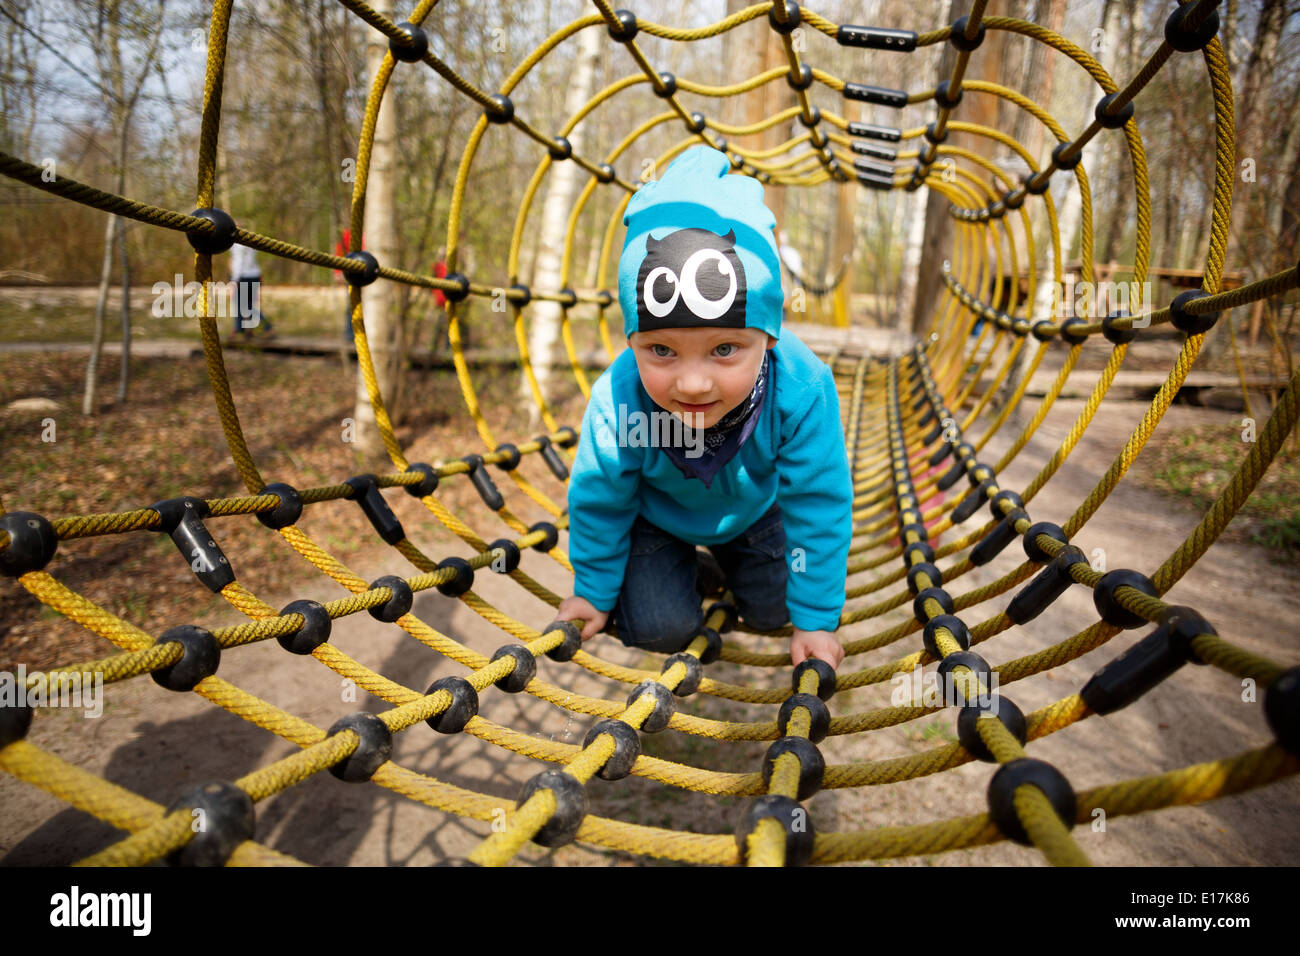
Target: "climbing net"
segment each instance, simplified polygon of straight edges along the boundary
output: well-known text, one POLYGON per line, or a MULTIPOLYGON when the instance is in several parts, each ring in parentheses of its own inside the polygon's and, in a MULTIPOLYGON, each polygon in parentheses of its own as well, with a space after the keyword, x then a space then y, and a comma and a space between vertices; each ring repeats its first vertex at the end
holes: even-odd
POLYGON ((198 325, 223 433, 248 494, 229 498, 182 497, 119 513, 50 517, 14 510, 0 518, 0 566, 34 597, 113 643, 121 652, 48 673, 101 672, 108 683, 149 675, 165 689, 193 693, 301 748, 236 780, 201 784, 168 809, 73 765, 26 739, 31 708, 0 708, 0 767, 128 834, 82 863, 294 864, 300 862, 255 841, 255 804, 323 771, 350 782, 366 781, 438 810, 487 822, 504 798, 451 785, 389 759, 396 733, 464 733, 553 766, 531 779, 504 820, 467 857, 472 864, 505 864, 530 842, 553 847, 576 840, 638 855, 695 863, 768 865, 840 862, 938 852, 1008 839, 1037 847, 1055 865, 1087 862, 1070 831, 1102 810, 1111 817, 1204 800, 1262 786, 1300 771, 1300 673, 1233 645, 1194 609, 1161 601, 1240 509, 1296 422, 1298 378, 1292 378, 1241 466, 1187 539, 1151 574, 1125 569, 1099 573, 1071 541, 1123 478, 1173 400, 1220 313, 1297 287, 1296 268, 1221 293, 1233 176, 1233 100, 1213 2, 1182 2, 1170 15, 1163 43, 1122 90, 1094 58, 1062 36, 1019 18, 987 17, 979 0, 968 17, 924 34, 834 23, 787 0, 759 3, 701 29, 668 28, 594 0, 596 11, 558 30, 518 65, 497 93, 482 91, 432 52, 424 26, 436 0, 424 0, 399 24, 357 0, 339 1, 390 41, 366 104, 351 210, 352 252, 338 257, 242 229, 216 202, 215 156, 231 0, 217 0, 211 14, 195 213, 172 212, 58 176, 12 155, 0 154, 0 171, 39 190, 188 236, 203 294, 198 325), (902 355, 877 356, 842 347, 823 355, 840 383, 855 499, 840 673, 816 660, 793 668, 773 636, 746 631, 726 597, 708 605, 703 632, 658 672, 618 665, 584 648, 574 625, 512 619, 474 592, 476 574, 504 574, 552 609, 561 601, 520 562, 528 549, 572 572, 559 538, 568 516, 558 503, 578 435, 556 420, 528 356, 529 303, 559 302, 571 374, 585 396, 591 387, 574 347, 567 311, 579 303, 597 306, 601 341, 612 359, 607 280, 619 219, 635 186, 615 172, 620 156, 650 129, 679 123, 686 135, 658 163, 699 141, 728 152, 736 173, 791 187, 854 181, 868 189, 931 188, 949 198, 959 237, 942 277, 947 292, 924 339, 902 355), (392 469, 316 488, 265 479, 246 442, 206 298, 214 258, 235 243, 346 274, 359 364, 392 469), (1170 57, 1200 52, 1214 97, 1217 140, 1211 235, 1202 288, 1142 314, 1034 321, 1037 252, 1027 202, 1045 203, 1055 282, 1062 282, 1062 248, 1049 181, 1071 172, 1083 199, 1082 265, 1092 269, 1091 198, 1081 150, 1102 131, 1122 130, 1134 174, 1137 231, 1135 281, 1146 280, 1149 249, 1149 180, 1134 100, 1170 57), (1076 792, 1061 769, 1026 755, 1029 742, 1130 703, 1189 661, 1257 682, 1275 742, 1231 757, 1076 792), (448 222, 448 276, 405 272, 359 248, 376 115, 394 69, 424 64, 483 108, 460 158, 448 222), (514 223, 506 272, 521 364, 547 432, 529 441, 502 442, 485 421, 459 334, 463 302, 498 288, 456 271, 456 239, 470 170, 488 126, 509 124, 534 142, 538 160, 514 223), (362 318, 362 287, 379 279, 444 291, 456 373, 482 451, 436 465, 409 461, 385 411, 362 318), (204 584, 249 618, 235 627, 177 626, 155 638, 61 583, 49 562, 77 538, 149 530, 171 534, 204 584), (1030 505, 1085 433, 1134 339, 1167 324, 1187 334, 1176 362, 1117 458, 1062 526, 1040 519, 1030 505), (818 790, 880 785, 935 773, 978 759, 993 763, 986 814, 846 833, 819 832, 801 803, 818 790), (898 725, 945 709, 911 704, 831 715, 838 696, 935 662, 961 689, 957 742, 901 758, 829 766, 815 744, 826 738, 898 725), (324 730, 222 679, 219 662, 242 645, 274 639, 389 704, 379 713, 356 712, 324 730), (1093 122, 1073 139, 1040 105, 999 84, 963 79, 988 30, 1008 30, 1049 46, 1088 72, 1101 91, 1093 122), (516 113, 510 94, 543 58, 582 30, 606 30, 636 65, 549 135, 516 113), (694 833, 589 814, 585 786, 595 774, 611 780, 632 775, 703 793, 751 798, 732 834, 694 833), (327 603, 299 600, 277 611, 240 583, 219 545, 218 519, 254 516, 348 593, 327 603), (779 34, 789 63, 729 86, 712 87, 657 71, 636 42, 639 32, 679 42, 703 41, 759 18, 779 34), (791 37, 800 24, 850 46, 907 52, 951 42, 956 66, 933 88, 905 92, 842 80, 803 61, 791 37), (329 639, 333 621, 366 611, 466 669, 421 692, 388 679, 340 651, 329 639), (549 170, 568 161, 589 173, 564 237, 563 289, 530 289, 516 281, 526 220, 549 170), (416 570, 365 581, 296 526, 305 507, 354 500, 389 547, 416 570), (1088 339, 1101 334, 1114 349, 1062 445, 1019 493, 998 480, 1051 410, 1088 339), (993 666, 973 649, 1015 625, 1028 623, 1075 583, 1092 590, 1098 619, 1062 642, 993 666), (1103 665, 1082 688, 1027 714, 1007 687, 1100 647, 1123 628, 1155 626, 1130 652, 1103 665), (774 741, 759 771, 730 774, 641 754, 641 735, 666 731, 721 741, 774 741), (581 746, 537 738, 477 716, 479 694, 529 694, 566 713, 597 718, 581 746), (604 157, 580 154, 566 137, 594 108, 645 82, 669 109, 642 122, 604 157), (995 129, 953 118, 965 93, 1005 98, 1046 126, 1059 144, 1043 169, 1018 141, 995 129), (411 613, 413 593, 433 588, 458 600, 510 637, 490 660, 411 613), (569 289, 570 255, 580 212, 600 185, 625 193, 605 229, 596 290, 569 289), (683 107, 680 95, 728 98, 787 81, 799 103, 750 126, 730 126, 683 107), (414 543, 383 497, 385 488, 409 493, 477 555, 439 560, 414 543), (812 101, 813 86, 885 108, 933 104, 938 114, 925 128, 902 129, 851 122, 812 101), (995 463, 980 454, 1023 402, 1029 380, 1056 339, 1070 346, 1061 370, 1021 431, 995 463), (608 679, 611 696, 584 696, 539 677, 539 655, 608 679), (1019 181, 981 154, 945 144, 950 130, 980 136, 1013 150, 1031 170, 1019 181), (741 724, 689 713, 692 694, 765 707, 763 720, 741 724), (749 136, 795 118, 805 130, 771 150, 732 149, 717 135, 749 136), (439 498, 440 486, 469 479, 491 514, 458 515, 439 498), (992 292, 1027 266, 1029 294, 997 309, 992 292), (752 669, 753 683, 723 683, 704 669, 716 659, 752 669), (989 584, 962 592, 961 577, 999 559, 1008 570, 989 584), (518 465, 536 454, 557 481, 549 491, 524 477, 518 465), (526 525, 509 503, 522 494, 550 518, 526 525), (912 617, 892 627, 872 627, 877 617, 910 605, 912 617), (987 504, 990 519, 967 534, 956 529, 987 504), (951 181, 933 171, 940 155, 956 164, 951 181), (1008 222, 1018 215, 1028 249, 1019 250, 1008 222), (1002 611, 976 609, 1019 587, 1002 611), (193 808, 205 809, 209 825, 195 833, 193 808), (1030 352, 1028 375, 1011 374, 1030 352), (1027 558, 1011 567, 1013 542, 1027 558), (967 478, 964 495, 944 495, 967 478))

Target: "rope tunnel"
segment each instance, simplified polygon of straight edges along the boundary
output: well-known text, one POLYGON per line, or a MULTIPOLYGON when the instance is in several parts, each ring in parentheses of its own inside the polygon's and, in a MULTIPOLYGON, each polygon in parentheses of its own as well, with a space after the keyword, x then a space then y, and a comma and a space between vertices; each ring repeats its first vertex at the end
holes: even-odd
MULTIPOLYGON (((436 0, 423 0, 398 24, 358 0, 339 1, 390 43, 366 102, 351 207, 351 252, 340 257, 238 227, 237 212, 219 206, 216 155, 231 0, 216 0, 211 14, 195 210, 187 214, 97 189, 2 153, 0 172, 37 190, 188 236, 201 292, 199 330, 221 429, 247 494, 212 499, 193 494, 118 513, 55 515, 0 510, 0 569, 38 600, 112 643, 117 652, 28 677, 28 682, 96 671, 109 683, 149 677, 163 689, 197 695, 300 749, 234 780, 201 782, 168 808, 80 768, 28 740, 32 706, 0 706, 0 768, 126 834, 81 864, 293 865, 301 862, 256 840, 257 804, 318 774, 385 788, 436 812, 496 824, 461 864, 505 865, 530 843, 552 848, 576 841, 648 858, 703 864, 787 865, 879 860, 1015 840, 1062 866, 1088 863, 1071 831, 1094 820, 1212 799, 1278 782, 1300 771, 1300 668, 1260 657, 1222 636, 1197 609, 1162 601, 1236 515, 1296 425, 1299 376, 1291 379, 1240 467, 1191 535, 1156 568, 1098 571, 1073 540, 1120 482, 1162 420, 1221 314, 1297 288, 1297 267, 1221 292, 1233 187, 1233 96, 1213 1, 1181 2, 1170 12, 1163 43, 1122 88, 1090 54, 1038 23, 986 15, 982 0, 963 18, 923 33, 835 23, 789 0, 758 3, 701 29, 676 29, 600 1, 528 54, 496 92, 481 89, 432 52, 436 0), (836 375, 854 494, 846 605, 838 634, 847 654, 838 671, 815 659, 792 668, 781 631, 758 633, 739 623, 729 594, 707 603, 703 631, 659 671, 622 666, 585 647, 573 623, 548 624, 561 598, 537 580, 540 562, 573 572, 559 538, 569 522, 562 502, 579 432, 557 418, 528 351, 531 306, 557 302, 571 375, 585 397, 592 391, 572 334, 569 309, 594 305, 604 352, 615 358, 609 327, 618 225, 637 184, 627 174, 627 151, 660 126, 682 134, 655 166, 702 142, 728 154, 735 174, 790 188, 855 183, 868 190, 935 190, 948 200, 957 235, 941 275, 943 294, 924 336, 897 355, 839 346, 818 353, 836 375), (315 488, 262 472, 246 440, 207 299, 214 261, 234 244, 346 274, 359 365, 391 468, 315 488), (1201 286, 1157 308, 1058 321, 1033 314, 1040 282, 1063 283, 1063 246, 1049 185, 1062 176, 1082 195, 1082 271, 1093 271, 1092 202, 1082 151, 1097 136, 1122 136, 1133 175, 1135 283, 1150 269, 1150 195, 1140 125, 1143 88, 1173 57, 1200 57, 1213 95, 1216 147, 1211 236, 1201 286), (1029 756, 1031 742, 1129 705, 1190 661, 1259 685, 1273 743, 1202 763, 1077 791, 1066 768, 1029 756), (397 70, 431 69, 481 111, 462 152, 450 201, 446 277, 411 272, 360 247, 378 109, 397 70), (438 464, 409 460, 387 414, 363 320, 362 288, 378 280, 443 291, 455 372, 480 449, 438 464), (222 596, 247 622, 211 630, 190 622, 150 635, 59 581, 57 557, 75 550, 77 538, 165 531, 194 562, 196 583, 222 596), (1185 334, 1177 361, 1104 475, 1068 516, 1040 514, 1033 499, 1065 464, 1102 404, 1133 341, 1167 325, 1185 334), (886 785, 975 762, 990 763, 986 813, 903 826, 829 832, 803 805, 819 790, 886 785), (456 244, 471 171, 489 126, 510 127, 537 162, 512 227, 506 284, 456 271, 456 244), (273 639, 385 702, 321 728, 222 679, 220 662, 244 645, 273 639), (461 336, 466 302, 504 291, 515 326, 519 364, 547 431, 527 440, 490 429, 461 336), (1021 34, 1089 74, 1098 94, 1093 122, 1073 137, 1041 106, 1003 85, 964 78, 989 30, 1021 34), (517 112, 511 95, 536 67, 584 30, 605 31, 629 69, 552 133, 517 112), (503 822, 493 818, 504 797, 449 784, 391 759, 395 735, 430 731, 472 735, 543 768, 516 794, 503 822), (684 790, 746 799, 733 833, 698 833, 589 813, 586 787, 596 775, 608 781, 634 776, 684 790), (257 520, 343 589, 344 597, 272 607, 240 582, 219 544, 222 524, 257 520), (755 20, 779 35, 788 64, 722 87, 661 72, 637 42, 642 33, 674 42, 707 42, 755 20), (798 27, 845 45, 906 55, 942 44, 955 48, 955 65, 928 88, 896 91, 830 75, 793 40, 798 27), (364 611, 463 669, 423 690, 392 681, 330 643, 333 622, 364 611), (567 223, 559 288, 529 288, 519 281, 521 247, 539 193, 560 163, 575 163, 587 176, 567 223), (1112 351, 1061 445, 1018 490, 1001 477, 1040 430, 1090 341, 1100 336, 1112 351), (386 546, 392 572, 367 582, 296 525, 304 510, 358 504, 386 546), (912 756, 834 765, 816 746, 828 737, 872 732, 934 714, 954 716, 958 741, 912 756), (1076 585, 1091 592, 1097 614, 1083 630, 1028 655, 991 664, 975 647, 1030 622, 1076 585), (1129 652, 1106 661, 1084 685, 1029 713, 1017 706, 1015 683, 1082 656, 1129 628, 1151 629, 1129 652), (543 740, 477 715, 480 695, 525 694, 591 725, 581 745, 543 740), (736 774, 642 754, 644 735, 666 732, 713 742, 772 741, 760 768, 736 774), (583 119, 645 83, 665 105, 607 152, 574 149, 568 137, 583 119), (851 690, 885 684, 934 662, 962 695, 957 707, 910 703, 855 712, 841 705, 851 690), (1006 132, 959 119, 963 95, 1001 97, 1043 124, 1058 143, 1047 167, 1006 132), (434 588, 504 632, 491 659, 411 613, 414 594, 434 588), (683 95, 724 100, 773 84, 790 84, 799 103, 748 126, 731 126, 683 104, 683 95), (417 545, 385 499, 402 491, 477 555, 440 558, 417 545), (527 619, 512 618, 475 592, 476 577, 507 576, 536 600, 527 619), (571 259, 579 227, 603 236, 595 289, 571 288, 571 259), (981 154, 949 144, 950 130, 982 138, 1018 154, 1030 173, 1019 179, 981 154), (850 121, 829 107, 836 96, 870 105, 881 117, 924 112, 929 122, 914 128, 850 121), (538 676, 538 657, 602 678, 607 693, 586 696, 538 676), (700 696, 741 703, 761 716, 749 723, 692 714, 700 696), (1027 394, 1030 378, 1060 342, 1069 352, 1038 405, 1027 394), (771 150, 744 149, 726 142, 796 121, 798 133, 771 150), (470 481, 484 507, 459 514, 441 499, 446 485, 470 481), (600 188, 620 197, 606 223, 582 215, 600 188), (731 684, 708 675, 715 660, 744 668, 751 680, 731 684), (1030 208, 1044 203, 1050 234, 1035 238, 1030 208), (530 481, 520 463, 544 463, 545 481, 530 481), (1034 265, 1049 244, 1053 275, 1041 276, 1034 265), (529 524, 516 515, 521 503, 549 517, 529 524), (195 807, 210 820, 202 833, 190 827, 195 807), (899 608, 912 614, 888 627, 879 620, 899 608), (965 588, 985 566, 1001 575, 965 588)), ((795 276, 812 296, 833 296, 846 271, 842 263, 829 283, 795 276)))

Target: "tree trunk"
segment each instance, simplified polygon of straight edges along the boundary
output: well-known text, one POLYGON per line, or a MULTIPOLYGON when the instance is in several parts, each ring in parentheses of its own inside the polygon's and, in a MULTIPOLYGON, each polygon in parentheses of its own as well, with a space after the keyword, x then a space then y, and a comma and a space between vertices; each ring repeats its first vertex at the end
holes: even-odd
POLYGON ((110 217, 106 223, 100 280, 94 316, 91 347, 87 364, 82 406, 83 415, 93 415, 94 409, 97 371, 104 338, 104 323, 107 299, 112 270, 114 241, 117 233, 117 217, 110 217))
MULTIPOLYGON (((366 190, 363 234, 366 248, 383 265, 395 265, 398 261, 397 233, 394 217, 394 196, 396 153, 395 94, 390 87, 383 96, 376 122, 366 190)), ((393 283, 381 279, 362 289, 362 306, 366 336, 378 388, 390 420, 395 422, 398 409, 391 390, 396 362, 401 357, 398 345, 399 329, 393 283)), ((385 449, 359 363, 357 373, 354 415, 356 444, 363 457, 378 457, 385 449)), ((387 51, 387 44, 381 34, 371 31, 367 40, 367 77, 372 88, 387 51)), ((392 20, 393 0, 377 0, 372 7, 380 14, 392 20)))
MULTIPOLYGON (((550 184, 542 210, 539 247, 535 258, 533 284, 540 291, 559 290, 562 286, 561 261, 568 216, 577 197, 579 168, 573 161, 553 164, 548 173, 550 184)), ((558 349, 563 311, 557 302, 537 301, 530 305, 529 355, 541 394, 546 395, 558 349)), ((580 34, 578 56, 569 81, 565 102, 565 119, 577 112, 590 97, 595 63, 601 47, 601 36, 596 29, 586 29, 580 34)), ((540 410, 535 403, 531 386, 525 376, 520 383, 520 398, 530 410, 530 428, 537 428, 541 421, 540 410)), ((584 123, 592 121, 588 117, 568 135, 575 154, 581 152, 585 138, 584 123)), ((631 170, 626 175, 635 176, 640 170, 631 170)))
POLYGON ((120 319, 122 339, 117 400, 121 405, 127 401, 130 377, 131 319, 131 272, 129 254, 126 241, 125 221, 120 217, 116 217, 118 227, 117 232, 117 239, 121 272, 121 302, 120 319))
MULTIPOLYGON (((952 233, 952 222, 948 211, 951 200, 937 191, 925 188, 916 190, 919 198, 924 193, 923 240, 921 245, 910 325, 912 331, 918 335, 927 326, 940 296, 943 284, 938 279, 942 272, 942 261, 949 257, 952 233)), ((925 85, 942 82, 948 78, 956 61, 956 53, 951 43, 943 43, 937 67, 931 64, 930 75, 925 78, 925 85)), ((947 13, 942 22, 948 22, 971 11, 969 0, 955 0, 949 3, 947 13)), ((918 142, 918 148, 924 150, 926 140, 918 142)), ((935 108, 928 109, 928 115, 935 116, 935 108)))
MULTIPOLYGON (((923 308, 917 297, 928 230, 928 206, 931 196, 928 190, 920 189, 898 200, 905 214, 904 247, 901 261, 898 289, 898 298, 895 311, 897 327, 901 330, 919 332, 933 309, 939 283, 932 258, 926 265, 926 298, 929 304, 923 308)), ((928 52, 912 54, 923 57, 919 75, 939 83, 940 70, 944 68, 951 70, 951 61, 941 65, 943 51, 952 46, 948 43, 935 45, 928 52)), ((951 2, 941 14, 940 22, 951 22, 951 2)))

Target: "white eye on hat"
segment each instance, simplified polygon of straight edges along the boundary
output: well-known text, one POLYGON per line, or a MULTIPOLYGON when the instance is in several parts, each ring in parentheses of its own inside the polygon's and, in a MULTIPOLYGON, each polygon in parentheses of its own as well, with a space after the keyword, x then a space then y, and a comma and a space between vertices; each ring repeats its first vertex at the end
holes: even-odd
POLYGON ((658 266, 648 274, 643 285, 642 296, 647 311, 656 318, 663 318, 673 310, 679 298, 692 314, 701 320, 714 320, 726 314, 735 300, 738 290, 737 275, 731 262, 718 249, 699 249, 690 256, 683 265, 680 277, 666 266, 658 266), (727 289, 720 298, 712 299, 705 296, 696 283, 698 270, 707 263, 714 263, 719 274, 727 280, 727 289), (657 299, 654 292, 655 285, 663 277, 673 286, 673 294, 666 300, 657 299))

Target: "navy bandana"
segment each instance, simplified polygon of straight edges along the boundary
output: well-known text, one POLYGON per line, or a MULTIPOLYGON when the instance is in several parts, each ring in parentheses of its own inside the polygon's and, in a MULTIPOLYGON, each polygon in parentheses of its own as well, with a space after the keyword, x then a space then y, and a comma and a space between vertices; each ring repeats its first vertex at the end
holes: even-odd
POLYGON ((754 387, 746 400, 724 416, 714 425, 704 429, 702 453, 696 457, 686 457, 685 448, 699 448, 699 443, 695 430, 683 427, 683 446, 665 444, 662 449, 687 478, 699 478, 708 489, 716 475, 735 455, 750 435, 756 425, 768 390, 771 373, 771 349, 765 349, 762 365, 754 387), (692 441, 685 441, 688 432, 692 441))

